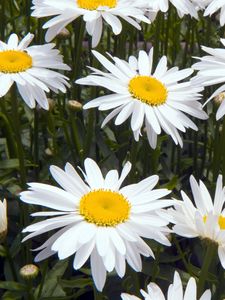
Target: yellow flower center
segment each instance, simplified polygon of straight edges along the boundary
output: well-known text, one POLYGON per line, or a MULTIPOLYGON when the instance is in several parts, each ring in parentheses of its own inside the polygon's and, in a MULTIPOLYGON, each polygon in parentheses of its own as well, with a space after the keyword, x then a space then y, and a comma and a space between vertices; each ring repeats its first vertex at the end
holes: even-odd
POLYGON ((225 217, 221 215, 220 214, 218 221, 220 228, 220 229, 225 230, 225 217))
POLYGON ((8 50, 0 52, 0 72, 5 73, 16 73, 25 71, 30 68, 32 67, 32 57, 25 52, 20 51, 16 50, 8 50))
MULTIPOLYGON (((220 227, 221 230, 225 230, 225 217, 221 215, 218 217, 218 223, 220 227)), ((204 217, 203 215, 203 219, 204 223, 206 222, 207 218, 206 214, 204 217)))
POLYGON ((84 217, 87 222, 96 224, 98 226, 115 226, 126 221, 129 217, 130 213, 130 204, 125 197, 121 194, 117 192, 112 191, 108 190, 100 189, 98 190, 94 190, 86 194, 81 198, 80 203, 79 210, 80 214, 84 217))
POLYGON ((155 78, 147 76, 136 76, 130 80, 128 88, 131 95, 135 98, 147 104, 152 106, 156 106, 161 105, 165 103, 167 98, 167 90, 163 83, 162 83, 158 80, 155 78))
POLYGON ((116 7, 117 3, 117 0, 77 0, 77 3, 78 7, 89 10, 96 10, 98 7, 103 6, 107 7, 112 8, 116 7))

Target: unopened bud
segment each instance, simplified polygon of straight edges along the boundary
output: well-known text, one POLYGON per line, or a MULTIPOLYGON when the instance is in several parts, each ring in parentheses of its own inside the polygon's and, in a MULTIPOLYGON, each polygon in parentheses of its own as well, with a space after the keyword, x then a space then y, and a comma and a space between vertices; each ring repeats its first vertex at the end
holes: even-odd
POLYGON ((66 39, 70 37, 70 33, 69 30, 68 30, 65 28, 64 28, 58 33, 57 37, 61 39, 66 39))
POLYGON ((72 111, 81 111, 83 107, 83 105, 79 102, 75 100, 69 100, 68 103, 68 108, 72 111))
POLYGON ((219 105, 224 101, 225 97, 225 92, 223 92, 221 93, 215 97, 213 99, 217 105, 219 105))
POLYGON ((45 150, 45 154, 48 156, 53 156, 53 152, 50 148, 46 148, 45 150))
POLYGON ((21 277, 22 277, 27 280, 33 279, 37 277, 39 272, 39 268, 35 265, 31 264, 28 264, 24 266, 20 269, 19 273, 20 272, 21 277))
POLYGON ((7 202, 5 198, 2 203, 2 201, 0 201, 0 243, 4 242, 5 239, 7 235, 7 202))
POLYGON ((49 111, 52 111, 54 109, 55 105, 55 101, 53 99, 49 98, 47 98, 49 106, 49 111))

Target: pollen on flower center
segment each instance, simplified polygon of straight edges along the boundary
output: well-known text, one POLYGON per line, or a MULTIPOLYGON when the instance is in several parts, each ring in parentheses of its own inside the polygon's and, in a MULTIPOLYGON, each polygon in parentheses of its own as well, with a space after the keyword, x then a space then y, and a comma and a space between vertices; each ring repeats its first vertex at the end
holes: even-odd
POLYGON ((78 7, 89 10, 95 10, 99 7, 104 6, 102 7, 107 7, 112 8, 116 7, 117 3, 117 0, 77 0, 77 3, 78 7))
POLYGON ((32 67, 32 57, 25 52, 20 51, 16 50, 8 50, 0 52, 0 72, 5 73, 16 73, 25 71, 30 68, 32 67))
POLYGON ((135 98, 149 105, 154 106, 161 105, 165 103, 167 98, 167 90, 163 83, 162 83, 158 80, 155 78, 147 76, 136 76, 130 80, 128 88, 131 95, 135 98))
POLYGON ((115 226, 126 221, 129 217, 130 213, 130 204, 124 196, 120 193, 109 190, 100 189, 98 190, 94 190, 86 194, 81 198, 80 203, 79 210, 80 214, 84 217, 87 222, 96 224, 98 226, 115 226))
POLYGON ((220 229, 225 230, 225 217, 221 215, 220 214, 218 221, 220 228, 220 229))
MULTIPOLYGON (((225 217, 221 215, 218 217, 218 223, 220 227, 221 230, 225 230, 225 217)), ((203 215, 203 219, 204 223, 206 222, 207 218, 206 214, 204 217, 203 215)))

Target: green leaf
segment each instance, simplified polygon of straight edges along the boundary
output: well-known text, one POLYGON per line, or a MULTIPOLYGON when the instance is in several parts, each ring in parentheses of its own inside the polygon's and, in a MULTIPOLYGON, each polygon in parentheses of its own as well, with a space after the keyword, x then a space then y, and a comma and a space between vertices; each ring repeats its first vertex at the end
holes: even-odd
MULTIPOLYGON (((60 296, 64 296, 66 295, 59 283, 59 280, 63 275, 68 265, 68 261, 64 261, 66 260, 57 262, 55 266, 49 271, 47 273, 45 277, 45 280, 41 295, 43 297, 60 296)), ((35 293, 35 295, 36 299, 37 299, 40 287, 40 285, 36 288, 35 293)))
POLYGON ((7 252, 5 247, 1 245, 0 246, 0 256, 2 257, 6 257, 7 256, 7 252))
POLYGON ((22 296, 20 292, 12 291, 8 291, 6 292, 5 292, 2 298, 2 300, 13 300, 22 299, 22 296))
POLYGON ((0 281, 0 289, 4 289, 14 291, 25 291, 26 289, 26 285, 16 282, 12 281, 0 281))
POLYGON ((92 286, 93 284, 92 280, 89 278, 77 277, 76 279, 66 280, 60 280, 59 282, 62 287, 67 288, 80 288, 78 289, 85 288, 87 286, 92 286))

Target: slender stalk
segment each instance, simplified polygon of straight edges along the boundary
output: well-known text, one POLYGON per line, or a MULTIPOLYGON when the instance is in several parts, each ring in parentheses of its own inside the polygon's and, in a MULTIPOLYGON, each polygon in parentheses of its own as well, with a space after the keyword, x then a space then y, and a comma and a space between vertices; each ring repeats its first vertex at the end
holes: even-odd
POLYGON ((83 147, 82 147, 78 133, 77 118, 77 114, 78 113, 74 112, 75 113, 69 112, 69 117, 71 133, 73 145, 75 148, 78 155, 83 161, 83 147))
POLYGON ((186 269, 191 276, 192 274, 192 273, 188 263, 185 257, 185 255, 182 250, 180 246, 179 242, 175 236, 174 235, 173 240, 177 249, 178 253, 179 254, 186 269))
POLYGON ((161 21, 163 16, 162 16, 160 12, 159 11, 156 21, 155 37, 154 42, 154 49, 153 62, 153 66, 155 67, 157 63, 157 61, 160 55, 160 43, 161 27, 161 21))
POLYGON ((1 3, 1 23, 0 21, 1 27, 1 39, 4 40, 5 38, 5 26, 6 28, 5 20, 6 22, 5 13, 5 0, 2 0, 1 3))
POLYGON ((9 263, 9 265, 14 281, 18 281, 17 274, 13 259, 11 255, 9 247, 7 243, 8 242, 5 242, 6 256, 9 263))
POLYGON ((94 300, 104 300, 105 298, 102 293, 98 292, 96 288, 94 288, 94 300))
POLYGON ((88 112, 88 120, 87 129, 87 133, 85 137, 84 153, 84 157, 87 157, 90 151, 91 146, 92 142, 92 139, 95 132, 95 113, 93 109, 88 112))
POLYGON ((204 259, 201 270, 199 278, 198 287, 198 298, 201 296, 204 290, 205 282, 207 281, 208 273, 209 268, 212 262, 216 251, 215 250, 217 249, 217 245, 211 242, 209 242, 204 259))
POLYGON ((159 245, 158 244, 157 249, 155 253, 155 258, 152 269, 152 273, 151 282, 155 282, 156 279, 159 272, 159 261, 161 246, 159 245))
POLYGON ((35 169, 35 178, 37 182, 39 178, 39 117, 37 108, 35 108, 34 113, 34 146, 33 150, 34 158, 34 162, 36 166, 35 169))
POLYGON ((12 116, 14 121, 14 130, 15 138, 17 146, 18 157, 19 161, 19 165, 20 181, 22 189, 24 189, 26 186, 26 172, 25 159, 24 150, 21 137, 21 128, 19 112, 19 108, 15 84, 14 84, 11 89, 12 116))
POLYGON ((35 298, 34 299, 33 288, 33 281, 34 280, 30 279, 28 280, 27 281, 27 300, 34 300, 35 298))
POLYGON ((130 161, 133 167, 130 174, 130 181, 133 182, 135 181, 135 176, 136 164, 138 153, 138 142, 136 142, 133 138, 132 141, 130 155, 130 161))
MULTIPOLYGON (((83 20, 79 20, 79 26, 76 26, 80 29, 78 29, 74 26, 75 34, 75 38, 76 48, 74 49, 77 49, 75 53, 73 69, 74 69, 74 73, 73 75, 75 80, 79 78, 78 77, 81 71, 81 65, 80 63, 82 52, 83 41, 85 29, 85 25, 83 20)), ((80 88, 77 84, 75 87, 74 95, 75 99, 79 100, 80 96, 80 88)), ((74 21, 74 25, 75 23, 76 25, 78 21, 74 21)))
POLYGON ((42 275, 41 281, 38 293, 37 299, 41 299, 42 291, 43 289, 46 276, 48 267, 48 262, 47 259, 44 263, 44 265, 42 275))

